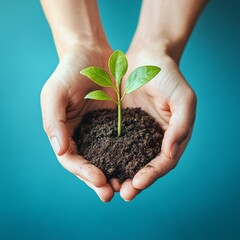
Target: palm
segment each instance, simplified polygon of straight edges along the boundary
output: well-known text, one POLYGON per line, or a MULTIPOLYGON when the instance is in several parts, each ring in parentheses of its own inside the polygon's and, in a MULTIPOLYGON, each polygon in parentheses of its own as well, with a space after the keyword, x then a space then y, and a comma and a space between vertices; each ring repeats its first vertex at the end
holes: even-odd
POLYGON ((139 53, 135 55, 127 54, 129 65, 128 73, 130 73, 135 69, 140 66, 145 65, 156 65, 161 68, 161 72, 157 76, 157 77, 141 88, 125 97, 123 104, 124 107, 140 107, 154 117, 165 131, 168 127, 171 115, 171 98, 177 85, 181 82, 185 83, 183 80, 181 75, 177 68, 176 64, 168 57, 154 56, 154 54, 139 53))
MULTIPOLYGON (((97 51, 82 51, 80 50, 71 52, 71 51, 66 54, 59 65, 60 81, 61 79, 62 88, 65 92, 67 105, 66 106, 66 123, 71 137, 73 132, 77 125, 80 121, 82 116, 87 112, 96 109, 114 107, 114 106, 111 102, 103 101, 91 101, 83 100, 86 94, 93 90, 99 89, 99 86, 98 86, 82 75, 80 74, 80 70, 86 67, 91 66, 99 66, 106 69, 108 58, 112 52, 110 48, 100 53, 95 52, 97 51)), ((114 94, 111 89, 104 89, 110 95, 114 94)))

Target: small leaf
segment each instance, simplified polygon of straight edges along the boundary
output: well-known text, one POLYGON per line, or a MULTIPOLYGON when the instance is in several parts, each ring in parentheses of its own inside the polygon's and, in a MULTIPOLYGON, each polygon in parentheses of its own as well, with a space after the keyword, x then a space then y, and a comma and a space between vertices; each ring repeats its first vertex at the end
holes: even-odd
POLYGON ((88 67, 80 71, 80 73, 89 78, 94 82, 99 85, 103 87, 112 87, 114 86, 108 73, 103 69, 98 67, 92 66, 90 67, 88 67))
POLYGON ((122 51, 118 50, 117 50, 110 56, 108 64, 109 68, 113 76, 116 80, 117 86, 120 86, 122 79, 126 72, 128 67, 128 63, 125 55, 122 51))
POLYGON ((136 90, 151 80, 159 73, 161 69, 159 67, 155 66, 143 66, 134 70, 129 76, 126 83, 125 89, 125 93, 130 93, 136 90))
POLYGON ((96 90, 94 91, 93 91, 87 94, 84 98, 85 99, 103 100, 110 101, 114 101, 115 103, 117 102, 103 91, 101 90, 96 90))

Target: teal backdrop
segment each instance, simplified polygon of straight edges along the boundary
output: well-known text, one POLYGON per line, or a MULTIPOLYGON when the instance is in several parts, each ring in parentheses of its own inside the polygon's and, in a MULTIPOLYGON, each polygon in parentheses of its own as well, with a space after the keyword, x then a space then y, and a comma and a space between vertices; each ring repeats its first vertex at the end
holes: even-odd
MULTIPOLYGON (((181 70, 198 95, 198 106, 196 123, 192 139, 177 168, 143 192, 132 202, 126 203, 118 195, 108 204, 102 203, 91 189, 86 186, 75 177, 62 168, 56 159, 42 128, 39 98, 41 88, 58 63, 57 57, 50 30, 43 14, 39 1, 27 0, 0 0, 0 74, 1 81, 0 94, 0 135, 0 239, 79 239, 83 240, 100 239, 136 239, 140 240, 203 239, 240 239, 240 95, 240 80, 239 76, 240 66, 240 13, 240 1, 211 0, 202 14, 191 36, 181 61, 181 70)), ((113 48, 126 51, 135 29, 137 22, 141 1, 115 0, 100 0, 99 5, 104 26, 113 48)))

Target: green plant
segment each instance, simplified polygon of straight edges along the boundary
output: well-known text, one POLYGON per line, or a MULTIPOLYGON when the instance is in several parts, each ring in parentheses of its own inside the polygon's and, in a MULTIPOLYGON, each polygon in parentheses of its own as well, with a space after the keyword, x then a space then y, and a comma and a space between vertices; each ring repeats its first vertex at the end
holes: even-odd
POLYGON ((85 96, 85 99, 103 100, 110 101, 114 102, 117 106, 118 110, 118 136, 121 136, 122 111, 121 104, 126 94, 130 93, 136 90, 151 80, 159 73, 161 69, 156 66, 143 66, 139 67, 132 72, 126 80, 125 89, 121 96, 121 86, 122 80, 126 72, 128 67, 128 63, 125 54, 119 50, 116 50, 110 57, 108 62, 108 66, 111 73, 115 81, 114 85, 111 78, 107 72, 103 69, 99 67, 94 66, 88 67, 80 71, 80 73, 87 77, 97 84, 102 87, 109 87, 113 88, 117 95, 117 100, 114 99, 101 90, 96 90, 89 93, 85 96))

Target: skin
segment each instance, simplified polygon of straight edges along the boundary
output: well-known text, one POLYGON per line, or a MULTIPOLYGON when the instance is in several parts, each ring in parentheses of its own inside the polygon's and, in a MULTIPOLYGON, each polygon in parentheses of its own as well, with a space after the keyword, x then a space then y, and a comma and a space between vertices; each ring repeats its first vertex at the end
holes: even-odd
MULTIPOLYGON (((58 159, 62 166, 75 175, 93 189, 102 201, 107 202, 111 200, 115 192, 120 192, 120 196, 126 201, 130 201, 143 190, 148 187, 159 178, 163 176, 176 166, 190 139, 193 127, 196 111, 196 95, 182 75, 178 67, 179 61, 185 45, 199 14, 203 8, 206 1, 185 0, 181 1, 173 0, 164 1, 154 0, 143 3, 138 26, 135 35, 127 53, 129 64, 128 71, 122 85, 123 89, 127 77, 134 69, 142 65, 155 65, 161 67, 162 71, 150 82, 124 98, 123 107, 140 107, 155 117, 165 131, 161 154, 135 175, 133 179, 129 179, 120 185, 117 179, 111 179, 108 183, 102 171, 90 163, 76 153, 76 146, 71 137, 75 128, 85 113, 92 110, 106 107, 117 108, 113 103, 106 101, 83 100, 84 96, 91 91, 99 89, 97 85, 79 73, 81 69, 90 66, 100 66, 107 70, 107 61, 113 51, 108 43, 102 27, 97 7, 96 1, 78 0, 42 0, 41 2, 52 31, 59 58, 59 63, 56 69, 44 86, 41 93, 41 104, 44 128, 52 145, 58 159)), ((115 97, 114 93, 109 87, 104 89, 110 96, 115 97)))

